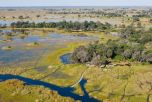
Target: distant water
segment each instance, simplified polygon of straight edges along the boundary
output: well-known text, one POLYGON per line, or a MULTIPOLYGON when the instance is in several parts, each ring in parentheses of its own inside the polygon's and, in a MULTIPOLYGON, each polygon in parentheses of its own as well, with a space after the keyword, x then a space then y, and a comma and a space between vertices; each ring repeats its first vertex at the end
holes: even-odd
POLYGON ((0 20, 0 25, 5 25, 5 23, 8 27, 12 22, 13 24, 13 21, 4 20, 0 20))

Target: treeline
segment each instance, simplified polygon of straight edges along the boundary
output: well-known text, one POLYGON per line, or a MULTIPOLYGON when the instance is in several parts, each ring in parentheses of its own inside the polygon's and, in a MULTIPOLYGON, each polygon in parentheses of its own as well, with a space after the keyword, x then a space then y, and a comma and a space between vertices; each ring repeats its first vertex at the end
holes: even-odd
POLYGON ((121 17, 126 14, 126 12, 121 10, 117 10, 112 12, 108 12, 111 10, 106 9, 102 10, 90 9, 81 9, 77 10, 71 9, 72 10, 68 9, 63 9, 59 10, 51 9, 45 9, 49 12, 46 13, 53 14, 76 14, 84 16, 85 14, 85 16, 89 15, 87 16, 94 15, 98 15, 108 17, 121 17))
POLYGON ((112 28, 112 25, 108 23, 102 24, 104 23, 89 21, 91 22, 86 21, 82 22, 76 22, 78 21, 74 22, 70 21, 69 22, 65 21, 55 22, 50 22, 48 23, 44 22, 40 23, 36 23, 32 22, 33 23, 27 22, 23 22, 20 21, 16 22, 11 23, 10 27, 11 26, 13 28, 60 28, 70 30, 81 30, 85 31, 98 30, 108 30, 112 28))
POLYGON ((121 31, 121 38, 117 40, 109 40, 107 43, 103 44, 96 42, 87 46, 81 46, 75 49, 73 53, 72 54, 71 58, 74 63, 88 63, 88 62, 94 65, 103 65, 107 64, 112 61, 116 60, 117 61, 121 61, 125 60, 132 61, 146 62, 152 64, 152 49, 146 48, 146 46, 149 42, 150 45, 152 42, 152 30, 146 31, 142 30, 144 31, 138 30, 140 31, 135 30, 132 26, 129 26, 127 27, 121 31))

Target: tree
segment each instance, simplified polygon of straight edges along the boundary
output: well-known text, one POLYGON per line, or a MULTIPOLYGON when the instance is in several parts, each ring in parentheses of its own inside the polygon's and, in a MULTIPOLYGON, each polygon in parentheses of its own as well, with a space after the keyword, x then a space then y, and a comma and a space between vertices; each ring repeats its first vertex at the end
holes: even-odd
POLYGON ((137 22, 140 21, 139 17, 133 17, 133 22, 137 22))
POLYGON ((150 19, 149 22, 152 23, 152 19, 150 19))
POLYGON ((121 30, 121 37, 123 38, 127 38, 134 34, 135 32, 135 27, 134 29, 133 25, 129 25, 131 26, 127 26, 125 29, 121 30))
POLYGON ((24 17, 22 16, 17 17, 20 19, 24 19, 24 17))
POLYGON ((72 59, 74 62, 75 63, 83 63, 87 62, 91 60, 91 58, 88 52, 86 47, 82 46, 81 46, 77 48, 76 48, 72 55, 72 59))
POLYGON ((137 25, 138 28, 141 28, 142 27, 141 22, 138 22, 137 25))
POLYGON ((133 58, 132 57, 132 53, 133 53, 131 49, 128 49, 124 51, 123 56, 127 59, 133 58))
POLYGON ((108 48, 106 52, 106 57, 108 58, 112 58, 114 55, 114 51, 112 49, 108 48))

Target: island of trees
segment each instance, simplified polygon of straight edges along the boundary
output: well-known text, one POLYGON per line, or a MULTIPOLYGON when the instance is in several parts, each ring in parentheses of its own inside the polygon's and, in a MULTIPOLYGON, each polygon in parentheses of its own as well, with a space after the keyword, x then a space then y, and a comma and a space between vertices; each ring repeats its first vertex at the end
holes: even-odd
POLYGON ((120 38, 116 40, 110 40, 108 41, 104 44, 97 41, 97 42, 89 44, 88 46, 81 46, 75 49, 76 50, 72 53, 71 58, 74 63, 88 63, 99 66, 108 64, 112 62, 113 61, 126 61, 124 60, 131 61, 136 61, 144 63, 148 63, 152 64, 152 49, 148 48, 148 45, 151 45, 152 37, 152 29, 150 29, 147 31, 140 29, 137 30, 133 25, 129 25, 124 29, 121 30, 120 34, 120 38))

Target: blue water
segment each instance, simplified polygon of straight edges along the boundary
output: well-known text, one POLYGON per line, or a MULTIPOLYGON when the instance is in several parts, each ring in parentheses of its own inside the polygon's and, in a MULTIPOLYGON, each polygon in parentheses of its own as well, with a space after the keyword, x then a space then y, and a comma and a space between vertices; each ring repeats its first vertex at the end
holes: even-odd
POLYGON ((0 20, 0 25, 5 25, 6 24, 8 26, 12 23, 14 22, 12 21, 0 20))
POLYGON ((37 53, 32 51, 33 50, 24 50, 26 51, 16 50, 8 51, 0 50, 0 56, 1 54, 0 58, 0 62, 7 63, 18 62, 22 61, 29 60, 31 59, 31 61, 33 57, 34 59, 34 55, 35 57, 37 53))
POLYGON ((65 54, 61 56, 60 57, 61 62, 64 64, 71 64, 72 63, 70 58, 71 54, 72 53, 68 53, 66 54, 65 54))
POLYGON ((16 75, 6 74, 4 75, 0 74, 0 82, 5 81, 11 79, 17 79, 25 82, 25 84, 30 85, 38 85, 43 86, 50 89, 58 92, 59 95, 60 93, 60 95, 65 97, 69 97, 75 100, 79 100, 83 102, 100 102, 100 101, 92 97, 90 97, 84 86, 86 86, 84 85, 88 82, 87 81, 86 79, 82 79, 80 83, 80 86, 83 93, 83 96, 81 96, 78 94, 74 93, 74 91, 75 89, 71 87, 63 87, 59 86, 49 83, 38 80, 35 80, 28 78, 16 75))
MULTIPOLYGON (((41 63, 39 67, 41 56, 42 58, 45 53, 49 53, 59 47, 59 48, 63 48, 69 42, 90 41, 95 40, 98 38, 90 37, 86 37, 74 36, 66 34, 49 33, 48 35, 43 37, 35 34, 36 35, 31 35, 29 34, 26 38, 22 39, 21 40, 18 36, 14 36, 12 41, 8 42, 0 42, 0 64, 1 63, 4 63, 4 66, 11 63, 11 64, 16 63, 21 63, 22 65, 22 62, 34 61, 32 65, 32 66, 37 68, 35 69, 39 72, 44 72, 48 70, 44 69, 48 67, 46 66, 42 67, 41 63), (24 49, 27 47, 26 44, 32 42, 40 42, 40 47, 36 48, 36 47, 29 49, 24 49), (4 46, 13 46, 13 49, 11 50, 2 50, 1 48, 4 46), (43 46, 41 48, 41 44, 45 46, 43 46)), ((73 92, 76 89, 69 87, 63 87, 52 84, 38 80, 34 80, 29 78, 27 78, 20 76, 7 74, 5 75, 0 75, 0 82, 3 81, 11 79, 18 79, 25 82, 28 85, 38 85, 46 87, 52 90, 56 91, 62 96, 66 97, 70 97, 74 99, 75 100, 79 100, 83 102, 97 102, 99 101, 89 96, 84 87, 86 81, 84 78, 80 83, 81 88, 84 93, 84 95, 82 96, 73 92)), ((69 58, 70 54, 66 54, 60 57, 61 61, 65 64, 69 64, 71 63, 69 58)), ((70 77, 65 74, 60 72, 58 72, 51 75, 54 77, 61 77, 63 78, 70 77)), ((3 41, 4 39, 2 36, 0 40, 3 41)), ((5 30, 3 32, 9 32, 11 31, 5 30)), ((26 70, 29 71, 31 70, 26 70)))
MULTIPOLYGON (((94 37, 86 36, 85 37, 69 35, 70 34, 65 34, 49 33, 49 31, 46 35, 46 36, 35 35, 31 34, 33 32, 28 31, 29 33, 30 34, 23 39, 19 38, 18 34, 20 34, 20 32, 13 33, 14 35, 11 42, 2 42, 7 39, 4 36, 3 34, 2 37, 0 37, 0 41, 3 41, 1 42, 0 43, 0 62, 4 63, 8 64, 7 63, 24 61, 33 60, 31 59, 36 60, 37 57, 42 55, 43 54, 43 50, 48 49, 49 53, 50 52, 54 49, 55 51, 55 47, 63 48, 69 42, 86 41, 86 42, 95 40, 98 38, 94 37), (45 45, 45 47, 41 47, 29 49, 27 51, 27 43, 37 42, 41 44, 45 45), (4 50, 1 48, 6 46, 12 46, 13 48, 13 49, 8 51, 4 50)), ((60 57, 61 61, 65 64, 69 64, 71 63, 68 55, 70 54, 66 54, 60 57)), ((2 30, 2 31, 5 35, 5 32, 11 32, 11 30, 2 30)))

